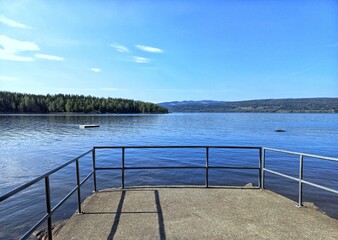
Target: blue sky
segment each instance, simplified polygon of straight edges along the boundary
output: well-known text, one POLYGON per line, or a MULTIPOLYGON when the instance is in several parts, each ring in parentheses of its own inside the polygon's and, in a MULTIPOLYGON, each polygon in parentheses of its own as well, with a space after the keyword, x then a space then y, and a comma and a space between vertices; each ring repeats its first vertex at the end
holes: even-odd
POLYGON ((77 1, 1 0, 0 7, 0 90, 41 94, 68 93, 107 97, 119 97, 156 102, 180 100, 223 100, 227 101, 272 98, 327 97, 338 97, 338 1, 318 1, 303 0, 277 1, 133 1, 77 1))

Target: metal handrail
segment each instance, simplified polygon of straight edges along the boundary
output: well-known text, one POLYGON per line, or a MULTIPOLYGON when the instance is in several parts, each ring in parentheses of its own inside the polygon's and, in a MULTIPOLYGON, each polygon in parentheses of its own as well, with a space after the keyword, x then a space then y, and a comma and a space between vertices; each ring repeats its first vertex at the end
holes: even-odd
POLYGON ((121 148, 130 149, 161 149, 172 148, 176 149, 189 148, 213 148, 232 149, 259 149, 263 147, 259 146, 232 146, 212 145, 183 145, 175 146, 171 145, 153 146, 145 146, 141 145, 139 146, 95 146, 92 148, 97 149, 123 149, 121 148))
POLYGON ((334 161, 338 162, 338 158, 329 157, 317 155, 311 154, 309 154, 297 152, 283 150, 271 148, 268 148, 264 147, 265 150, 267 150, 271 151, 284 153, 288 154, 297 155, 302 155, 308 157, 320 159, 332 161, 334 161))
MULTIPOLYGON (((261 186, 261 157, 262 147, 254 146, 204 146, 188 145, 183 146, 93 146, 93 153, 94 157, 97 149, 122 149, 121 167, 94 167, 94 171, 95 175, 97 170, 121 170, 121 186, 123 190, 125 187, 125 170, 135 170, 158 169, 206 169, 205 180, 205 187, 209 187, 209 169, 249 169, 258 170, 258 188, 262 187, 261 186), (205 166, 198 165, 182 166, 157 166, 135 167, 125 167, 125 150, 128 149, 206 149, 205 166), (258 167, 250 166, 209 166, 209 149, 248 149, 259 150, 259 156, 258 167)), ((94 180, 94 187, 96 190, 96 180, 94 180)))
POLYGON ((261 177, 262 177, 261 184, 262 182, 261 188, 264 189, 265 179, 265 175, 264 173, 266 172, 286 178, 299 182, 298 191, 298 207, 302 207, 303 205, 303 184, 306 184, 323 190, 337 194, 338 194, 338 190, 326 187, 325 186, 308 181, 303 180, 304 161, 304 157, 314 158, 318 159, 331 161, 338 162, 338 158, 328 157, 310 154, 289 151, 271 148, 267 148, 263 147, 262 150, 262 165, 261 172, 262 170, 261 177), (292 176, 268 169, 265 167, 266 159, 266 152, 269 151, 276 152, 294 155, 298 155, 299 157, 299 174, 298 178, 292 176))
POLYGON ((318 184, 303 180, 303 165, 304 157, 308 157, 332 161, 338 162, 338 158, 327 157, 309 154, 288 151, 277 149, 252 146, 94 146, 92 149, 78 156, 56 168, 33 180, 1 196, 0 197, 0 203, 5 200, 22 191, 43 179, 45 180, 46 214, 28 231, 20 239, 27 239, 47 218, 48 224, 48 239, 52 240, 52 215, 73 193, 77 191, 78 214, 82 212, 81 207, 81 186, 93 175, 93 189, 95 193, 97 190, 96 171, 105 170, 121 170, 121 186, 123 190, 125 187, 125 171, 130 170, 161 169, 205 169, 205 187, 209 187, 209 169, 247 169, 258 170, 258 188, 264 189, 265 181, 265 172, 267 172, 287 178, 299 182, 299 197, 298 206, 301 207, 303 199, 302 188, 302 184, 306 184, 331 192, 338 194, 338 191, 318 184), (160 166, 126 167, 125 165, 126 149, 205 149, 205 166, 198 165, 186 166, 160 166), (259 150, 258 167, 252 166, 210 166, 209 161, 209 149, 248 149, 259 150), (76 163, 76 187, 71 190, 67 195, 52 208, 51 205, 49 176, 74 162, 76 163), (265 165, 267 151, 281 152, 282 153, 291 154, 300 156, 299 173, 299 178, 297 178, 275 171, 266 168, 265 165), (96 167, 96 151, 100 149, 121 149, 121 167, 96 167), (79 171, 79 160, 90 153, 92 153, 92 170, 81 182, 79 171))
MULTIPOLYGON (((245 146, 96 146, 91 149, 56 168, 31 181, 16 188, 0 196, 0 203, 20 192, 24 190, 43 179, 45 180, 46 214, 19 239, 27 239, 47 218, 48 239, 52 240, 52 215, 73 193, 77 191, 78 214, 82 212, 81 205, 81 186, 93 175, 93 184, 94 192, 97 192, 96 175, 96 170, 122 170, 121 183, 121 187, 125 189, 125 178, 124 171, 129 170, 156 169, 176 169, 183 168, 187 169, 202 168, 206 168, 205 186, 209 187, 209 168, 239 169, 251 169, 258 170, 260 177, 261 168, 261 157, 259 157, 259 167, 247 166, 209 166, 209 148, 216 148, 239 149, 255 149, 259 150, 261 155, 261 147, 245 146), (195 149, 202 148, 206 149, 206 166, 159 166, 137 167, 125 167, 125 149, 147 149, 155 149, 191 148, 195 149), (52 208, 51 204, 50 187, 49 176, 75 162, 76 164, 76 186, 60 201, 52 208), (104 168, 96 167, 96 149, 108 149, 106 148, 122 149, 122 168, 104 168), (89 154, 92 153, 92 171, 80 182, 79 167, 79 159, 89 154)), ((259 176, 259 188, 261 185, 260 178, 259 176)))
POLYGON ((78 194, 78 213, 81 213, 81 186, 95 173, 92 170, 80 183, 79 166, 79 159, 80 159, 93 151, 92 149, 78 156, 56 168, 34 179, 29 182, 18 187, 13 190, 6 193, 0 196, 0 203, 20 192, 24 190, 43 179, 45 180, 45 187, 46 209, 46 214, 42 218, 38 220, 38 222, 25 233, 20 239, 27 239, 47 218, 48 234, 48 239, 52 240, 52 214, 72 195, 76 190, 78 194), (77 183, 76 187, 72 190, 59 202, 52 208, 51 205, 50 186, 49 177, 53 174, 74 162, 76 162, 76 173, 77 183))

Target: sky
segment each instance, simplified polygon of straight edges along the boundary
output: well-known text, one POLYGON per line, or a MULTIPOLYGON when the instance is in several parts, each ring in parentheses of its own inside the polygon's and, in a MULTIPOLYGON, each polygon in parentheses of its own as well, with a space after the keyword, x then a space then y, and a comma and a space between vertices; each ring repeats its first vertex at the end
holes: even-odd
POLYGON ((155 102, 190 100, 211 100, 232 101, 256 99, 281 98, 338 97, 338 1, 330 0, 315 1, 307 0, 273 0, 269 1, 257 0, 199 1, 195 0, 149 1, 78 1, 52 0, 48 1, 32 0, 0 0, 0 91, 6 91, 38 94, 57 93, 90 95, 100 97, 116 97, 155 102))

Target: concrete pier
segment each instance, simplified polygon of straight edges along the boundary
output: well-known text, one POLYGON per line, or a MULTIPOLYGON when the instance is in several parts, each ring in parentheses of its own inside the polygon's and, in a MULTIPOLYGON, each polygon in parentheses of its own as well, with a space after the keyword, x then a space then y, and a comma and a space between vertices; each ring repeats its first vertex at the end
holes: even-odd
POLYGON ((282 240, 291 239, 338 239, 338 221, 311 207, 298 208, 293 201, 270 191, 246 188, 179 188, 171 187, 169 188, 132 188, 124 190, 116 189, 109 189, 98 192, 86 199, 82 206, 84 214, 74 214, 55 238, 59 240, 68 239, 165 239, 278 239, 282 240))

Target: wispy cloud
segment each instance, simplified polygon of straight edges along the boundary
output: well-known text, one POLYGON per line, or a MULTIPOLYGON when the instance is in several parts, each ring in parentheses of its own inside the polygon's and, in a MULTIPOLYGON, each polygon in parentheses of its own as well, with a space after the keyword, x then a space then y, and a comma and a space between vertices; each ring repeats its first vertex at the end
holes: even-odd
POLYGON ((133 56, 133 58, 132 58, 134 62, 139 63, 149 63, 150 61, 150 59, 142 57, 137 56, 133 56))
POLYGON ((101 69, 99 68, 89 68, 90 71, 97 72, 95 73, 101 72, 101 69))
POLYGON ((143 51, 154 53, 163 53, 163 50, 159 48, 152 47, 143 45, 135 45, 135 47, 143 51))
POLYGON ((0 76, 0 81, 14 81, 19 80, 15 77, 3 76, 0 76))
POLYGON ((119 88, 110 87, 106 87, 104 88, 58 88, 55 90, 63 92, 69 92, 73 93, 77 91, 104 91, 102 92, 111 91, 132 91, 131 89, 119 88))
POLYGON ((192 93, 190 92, 195 93, 199 93, 208 92, 208 90, 200 89, 150 89, 150 91, 163 92, 176 92, 180 93, 180 92, 184 93, 187 92, 192 93))
POLYGON ((120 88, 106 87, 108 88, 100 88, 97 90, 102 91, 132 91, 130 89, 120 88))
POLYGON ((128 53, 130 52, 128 48, 122 45, 114 43, 114 44, 109 45, 117 51, 123 53, 128 53))
POLYGON ((35 57, 41 59, 49 60, 54 61, 61 61, 65 59, 62 57, 52 55, 40 54, 35 54, 35 57))
POLYGON ((34 61, 34 58, 30 57, 20 56, 13 54, 11 54, 7 52, 0 50, 0 59, 5 60, 14 61, 18 61, 29 62, 34 61))
POLYGON ((22 41, 15 39, 9 37, 5 35, 0 35, 0 59, 6 60, 17 61, 34 61, 33 57, 22 56, 18 55, 20 52, 29 51, 36 51, 40 50, 40 49, 37 44, 27 41, 22 41))
POLYGON ((18 28, 27 28, 25 29, 31 28, 31 27, 24 24, 8 18, 6 16, 2 15, 0 15, 0 23, 2 23, 8 26, 18 28))
POLYGON ((161 68, 157 67, 145 66, 140 67, 145 70, 158 70, 161 68))

